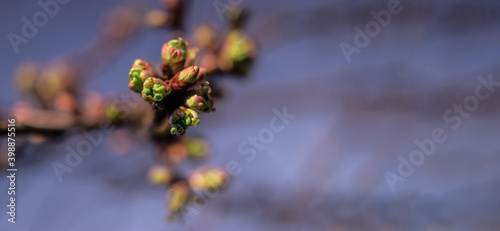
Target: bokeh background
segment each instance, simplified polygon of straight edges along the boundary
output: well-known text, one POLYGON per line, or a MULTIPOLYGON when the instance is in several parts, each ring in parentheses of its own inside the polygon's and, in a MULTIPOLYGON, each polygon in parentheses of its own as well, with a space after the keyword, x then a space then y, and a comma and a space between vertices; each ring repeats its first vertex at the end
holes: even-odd
MULTIPOLYGON (((347 62, 339 47, 340 42, 353 43, 354 27, 362 27, 373 19, 369 11, 387 9, 387 1, 317 0, 313 1, 291 0, 248 0, 243 3, 253 11, 246 30, 258 43, 258 57, 248 78, 228 78, 221 81, 229 96, 216 101, 217 112, 203 116, 202 125, 190 129, 188 133, 205 137, 212 147, 207 164, 224 167, 231 159, 240 162, 244 172, 232 179, 229 186, 188 222, 166 223, 165 189, 147 184, 147 169, 158 161, 152 156, 152 145, 139 145, 128 155, 116 156, 103 145, 97 146, 81 165, 59 182, 51 167, 53 161, 64 162, 66 145, 76 143, 83 137, 78 132, 61 143, 49 146, 30 145, 18 163, 17 190, 17 224, 8 224, 5 206, 0 213, 0 230, 250 230, 500 230, 500 90, 481 102, 479 108, 455 131, 443 119, 443 113, 474 93, 480 75, 500 81, 500 2, 484 0, 413 1, 401 0, 402 10, 360 54, 352 54, 352 63, 347 62), (394 193, 383 176, 386 171, 397 172, 399 155, 406 157, 416 148, 413 140, 428 138, 435 127, 447 130, 448 140, 436 146, 436 151, 403 183, 397 184, 394 193), (276 108, 297 115, 250 163, 238 152, 238 145, 268 126, 276 108)), ((25 60, 46 63, 55 57, 81 50, 95 40, 103 14, 116 6, 133 3, 146 9, 159 7, 156 0, 128 2, 113 0, 73 0, 60 8, 59 13, 26 44, 21 45, 19 53, 15 54, 5 34, 12 32, 20 33, 22 16, 30 17, 40 9, 36 1, 2 1, 0 21, 0 60, 3 72, 0 87, 0 106, 7 110, 18 98, 12 85, 15 68, 25 60)), ((127 77, 133 59, 160 60, 160 46, 170 38, 169 31, 142 28, 114 60, 93 73, 85 84, 88 89, 106 94, 128 92, 127 77)), ((211 22, 223 28, 226 19, 220 19, 212 1, 195 0, 186 19, 188 34, 198 23, 211 22)), ((0 182, 0 202, 7 203, 7 181, 3 172, 0 182)))

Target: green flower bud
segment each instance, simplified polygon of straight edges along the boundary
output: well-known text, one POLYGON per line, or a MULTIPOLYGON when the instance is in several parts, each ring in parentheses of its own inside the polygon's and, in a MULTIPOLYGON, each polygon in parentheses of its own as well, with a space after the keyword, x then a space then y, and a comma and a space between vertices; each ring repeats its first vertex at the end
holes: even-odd
POLYGON ((228 35, 225 43, 223 46, 220 57, 218 62, 221 69, 225 71, 233 71, 243 73, 245 73, 253 59, 254 54, 255 50, 255 46, 252 40, 245 35, 242 31, 238 29, 233 29, 228 35))
POLYGON ((196 110, 200 112, 209 113, 207 112, 215 111, 215 109, 213 106, 213 101, 210 97, 209 94, 200 95, 196 94, 192 94, 186 101, 186 105, 190 108, 196 110))
POLYGON ((207 156, 208 151, 209 147, 208 143, 204 140, 200 138, 186 138, 181 142, 183 143, 187 153, 191 158, 196 159, 201 159, 207 156))
POLYGON ((197 79, 199 72, 199 67, 197 66, 192 66, 188 67, 181 72, 179 76, 179 80, 184 81, 188 83, 192 83, 197 79))
POLYGON ((172 180, 173 176, 173 175, 170 169, 164 166, 163 166, 157 165, 159 166, 154 166, 150 168, 148 175, 149 181, 154 184, 161 185, 167 184, 172 180))
POLYGON ((188 187, 186 183, 182 182, 179 182, 174 184, 168 192, 167 195, 169 199, 169 203, 168 206, 172 213, 177 213, 181 211, 187 203, 190 196, 189 188, 188 187))
POLYGON ((181 106, 179 109, 175 110, 169 118, 169 122, 172 128, 171 129, 171 133, 180 135, 184 134, 187 128, 191 126, 195 126, 199 124, 200 122, 198 115, 194 110, 187 108, 181 106))
POLYGON ((156 74, 153 67, 147 62, 141 59, 136 59, 133 64, 132 67, 133 68, 138 68, 143 70, 147 70, 155 74, 156 74))
POLYGON ((186 125, 189 126, 194 126, 199 125, 200 121, 197 112, 191 109, 185 109, 184 120, 186 125))
POLYGON ((141 93, 145 80, 151 77, 155 77, 156 76, 154 73, 144 69, 140 67, 132 67, 129 74, 129 88, 133 91, 137 93, 141 93))
POLYGON ((226 185, 227 181, 227 173, 222 170, 218 169, 207 169, 203 168, 195 171, 189 178, 189 182, 192 188, 197 191, 217 191, 221 189, 226 185))
POLYGON ((203 97, 195 94, 194 94, 188 98, 186 102, 186 104, 189 108, 194 109, 199 111, 198 109, 203 107, 204 106, 203 97))
POLYGON ((177 39, 179 40, 172 40, 167 43, 164 44, 162 48, 162 57, 163 63, 170 67, 170 68, 174 74, 181 70, 184 66, 184 63, 187 58, 188 53, 188 49, 187 45, 182 39, 182 38, 177 39))
POLYGON ((199 80, 200 72, 200 68, 197 66, 191 66, 178 73, 171 79, 170 84, 170 85, 174 91, 180 91, 187 90, 198 78, 199 80))
POLYGON ((195 89, 196 93, 200 95, 210 95, 211 91, 211 88, 209 87, 209 83, 210 82, 206 81, 202 83, 199 87, 195 89))
POLYGON ((160 79, 152 77, 151 77, 145 80, 144 83, 143 87, 142 94, 143 99, 149 102, 161 101, 166 96, 171 93, 171 88, 165 82, 160 79))
POLYGON ((192 89, 192 93, 188 97, 186 101, 186 105, 190 108, 196 110, 200 112, 208 113, 209 112, 215 111, 213 99, 212 101, 211 96, 211 88, 209 87, 209 83, 210 82, 206 81, 192 89))
POLYGON ((227 181, 227 175, 223 170, 217 169, 210 169, 205 175, 205 186, 208 190, 212 191, 213 190, 218 190, 222 189, 225 185, 227 181))
POLYGON ((106 118, 113 123, 117 123, 121 121, 122 114, 121 112, 116 105, 110 105, 106 108, 105 115, 106 113, 106 118))
POLYGON ((246 59, 250 58, 254 46, 252 42, 246 37, 242 31, 238 30, 234 30, 229 33, 228 39, 229 47, 228 52, 231 58, 234 62, 240 62, 245 60, 246 59))

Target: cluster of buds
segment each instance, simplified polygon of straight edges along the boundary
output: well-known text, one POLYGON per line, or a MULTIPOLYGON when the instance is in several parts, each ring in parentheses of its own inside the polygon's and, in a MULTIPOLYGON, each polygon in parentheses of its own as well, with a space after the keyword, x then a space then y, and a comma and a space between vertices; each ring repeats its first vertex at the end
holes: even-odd
POLYGON ((169 120, 171 127, 172 125, 171 132, 173 134, 183 134, 188 127, 191 126, 195 126, 199 124, 200 122, 197 112, 191 109, 183 107, 178 108, 180 109, 175 110, 173 114, 170 116, 169 120))
POLYGON ((131 69, 129 73, 129 78, 130 80, 129 84, 129 88, 133 91, 137 93, 141 93, 145 80, 149 78, 150 77, 158 76, 151 65, 145 61, 141 59, 136 59, 133 64, 131 69))
POLYGON ((186 102, 187 105, 191 108, 201 112, 207 113, 216 110, 213 106, 213 101, 210 96, 211 94, 211 89, 208 85, 210 84, 206 81, 201 84, 201 85, 194 89, 194 92, 191 94, 186 102))
POLYGON ((148 77, 143 84, 143 86, 142 95, 143 99, 149 102, 153 102, 162 101, 164 97, 171 93, 172 90, 170 86, 160 79, 153 77, 148 77))
POLYGON ((74 68, 67 63, 62 61, 55 61, 45 67, 41 67, 40 65, 33 63, 26 63, 21 65, 16 72, 17 86, 19 91, 27 98, 36 102, 41 108, 51 110, 64 111, 74 113, 77 109, 77 98, 76 100, 77 89, 76 82, 77 74, 74 68))
MULTIPOLYGON (((168 206, 174 215, 182 211, 188 203, 195 200, 197 193, 224 189, 228 181, 228 175, 221 169, 198 168, 188 177, 183 177, 175 166, 185 159, 198 160, 202 159, 207 155, 208 145, 203 139, 180 139, 179 135, 184 134, 189 127, 200 124, 199 113, 207 113, 215 111, 212 95, 217 95, 216 91, 212 92, 210 85, 206 80, 208 74, 216 72, 229 72, 245 74, 255 55, 255 44, 241 29, 246 17, 240 10, 229 13, 230 24, 226 36, 217 36, 213 29, 207 26, 198 27, 194 38, 200 49, 191 48, 183 39, 172 40, 164 44, 161 50, 162 65, 159 71, 146 61, 139 59, 135 60, 129 73, 129 89, 138 94, 157 111, 153 113, 148 104, 142 104, 143 108, 128 110, 129 106, 136 103, 132 100, 106 102, 99 94, 89 94, 81 89, 83 85, 78 82, 111 56, 102 54, 117 54, 126 39, 135 31, 139 15, 134 11, 123 8, 113 11, 95 44, 77 62, 59 61, 44 67, 31 63, 22 65, 17 73, 19 91, 29 100, 20 101, 12 110, 17 122, 24 124, 24 132, 30 133, 29 142, 41 142, 54 135, 58 136, 67 130, 75 128, 95 128, 104 117, 115 125, 123 125, 138 132, 133 134, 141 137, 145 134, 153 133, 152 138, 160 149, 164 148, 166 166, 160 165, 152 167, 149 173, 149 180, 154 184, 167 185, 171 188, 167 194, 168 206), (55 122, 47 124, 48 120, 55 122)), ((165 9, 150 12, 146 16, 147 22, 153 26, 165 26, 182 30, 182 15, 189 0, 160 0, 165 9)), ((116 153, 125 153, 130 147, 132 133, 120 130, 112 133, 109 140, 114 140, 113 147, 120 146, 116 153)))
POLYGON ((161 185, 169 185, 170 187, 166 195, 168 202, 167 206, 170 211, 170 219, 174 218, 176 215, 180 215, 186 207, 192 203, 196 203, 196 200, 203 197, 206 193, 212 193, 217 192, 225 188, 228 183, 228 174, 224 171, 220 169, 203 167, 197 169, 191 174, 187 180, 178 177, 174 175, 171 169, 165 166, 153 166, 149 172, 149 181, 154 184, 161 185))
MULTIPOLYGON (((228 175, 223 170, 203 167, 196 169, 186 178, 182 176, 176 171, 177 165, 188 157, 192 160, 199 160, 205 157, 209 146, 203 139, 165 139, 172 143, 163 146, 162 135, 167 133, 180 135, 185 133, 189 127, 198 125, 200 121, 198 113, 207 113, 215 111, 213 98, 220 94, 220 90, 216 86, 213 93, 207 81, 207 75, 215 73, 222 73, 247 74, 255 56, 255 43, 242 29, 248 15, 244 8, 234 8, 228 13, 229 27, 226 34, 219 37, 212 27, 203 25, 196 29, 193 40, 199 49, 191 48, 188 43, 181 39, 170 41, 164 44, 161 51, 162 64, 160 72, 156 72, 150 64, 140 59, 136 60, 130 72, 129 88, 139 94, 157 110, 155 117, 156 124, 154 128, 156 133, 160 135, 158 140, 161 147, 165 147, 164 154, 165 166, 155 166, 150 169, 149 180, 155 184, 168 185, 170 189, 167 193, 168 208, 171 212, 170 218, 182 212, 188 204, 194 201, 198 193, 212 192, 222 190, 228 184, 228 175), (168 118, 166 122, 157 117, 168 118)), ((164 10, 153 10, 146 15, 146 22, 153 27, 169 27, 178 28, 182 27, 182 14, 187 0, 160 0, 164 7, 164 10)))
POLYGON ((218 71, 227 73, 246 74, 249 70, 255 56, 255 43, 250 37, 245 34, 242 29, 249 13, 242 8, 235 8, 227 12, 230 20, 229 24, 229 28, 226 34, 221 37, 217 37, 213 28, 207 25, 201 25, 195 30, 194 39, 201 49, 200 52, 200 62, 211 71, 218 71))
POLYGON ((167 115, 169 115, 170 131, 173 134, 184 134, 187 128, 191 126, 195 126, 200 123, 198 112, 206 113, 215 111, 213 101, 210 96, 211 90, 207 81, 205 81, 206 73, 199 67, 193 65, 196 58, 196 49, 190 48, 188 43, 181 38, 177 40, 172 40, 164 44, 161 52, 162 60, 162 70, 159 75, 148 62, 140 59, 135 60, 129 73, 129 88, 136 93, 140 93, 143 99, 153 105, 155 109, 160 111, 165 110, 167 115))

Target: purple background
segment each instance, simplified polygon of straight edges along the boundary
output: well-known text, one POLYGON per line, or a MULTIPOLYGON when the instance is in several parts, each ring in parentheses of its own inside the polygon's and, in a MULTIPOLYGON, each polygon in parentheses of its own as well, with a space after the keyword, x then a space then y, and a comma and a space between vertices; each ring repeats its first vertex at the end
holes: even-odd
MULTIPOLYGON (((229 187, 189 222, 165 223, 165 189, 147 184, 147 169, 155 162, 150 145, 137 147, 132 153, 122 157, 111 154, 103 143, 59 184, 51 166, 52 161, 64 162, 66 145, 74 145, 83 138, 79 133, 64 143, 53 146, 31 146, 19 164, 17 225, 7 224, 5 212, 0 212, 0 230, 314 230, 497 230, 500 225, 500 104, 500 92, 496 91, 455 131, 442 118, 444 112, 474 93, 480 74, 500 81, 500 1, 401 1, 403 9, 360 54, 354 54, 349 65, 338 47, 341 42, 353 43, 354 27, 362 27, 373 19, 369 12, 386 8, 387 1, 296 1, 286 0, 274 1, 257 0, 244 2, 254 11, 246 31, 258 41, 259 56, 248 79, 223 79, 230 96, 216 102, 217 112, 202 117, 202 125, 188 131, 206 137, 212 147, 208 164, 224 167, 229 160, 238 160, 244 171, 233 179, 229 187), (447 141, 436 146, 436 151, 392 193, 384 177, 386 171, 397 172, 399 154, 406 158, 416 147, 413 140, 429 138, 434 128, 442 128, 448 135, 447 141), (281 109, 286 106, 288 112, 298 116, 249 163, 238 152, 237 145, 269 126, 273 108, 281 109)), ((57 56, 78 51, 95 40, 101 15, 124 1, 73 0, 60 8, 58 14, 15 54, 5 35, 10 32, 20 33, 22 16, 30 17, 40 9, 36 1, 1 1, 0 32, 0 61, 3 73, 0 95, 0 105, 4 108, 11 106, 17 97, 11 85, 15 68, 25 59, 45 63, 57 56)), ((103 93, 128 92, 126 78, 133 59, 159 60, 161 46, 169 36, 169 31, 143 29, 117 59, 104 69, 95 73, 87 85, 89 89, 103 93)), ((199 22, 213 22, 223 26, 211 1, 195 0, 187 21, 189 33, 199 22)), ((7 203, 7 181, 3 174, 0 183, 0 203, 7 203)), ((143 1, 145 7, 157 7, 158 2, 143 1)))

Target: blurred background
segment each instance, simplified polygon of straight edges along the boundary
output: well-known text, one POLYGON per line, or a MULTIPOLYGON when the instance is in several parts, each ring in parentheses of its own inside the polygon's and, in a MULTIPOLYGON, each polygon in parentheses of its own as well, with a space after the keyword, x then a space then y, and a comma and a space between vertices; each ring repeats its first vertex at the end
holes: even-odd
MULTIPOLYGON (((387 10, 392 1, 352 1, 346 0, 284 1, 247 0, 240 2, 252 12, 245 30, 257 43, 257 57, 247 78, 224 78, 219 81, 227 95, 215 101, 217 111, 203 116, 201 125, 189 129, 188 135, 204 136, 210 146, 210 155, 204 163, 224 168, 230 161, 239 163, 241 173, 231 178, 227 188, 195 212, 188 222, 180 221, 170 223, 165 220, 165 188, 148 184, 147 171, 156 162, 150 143, 138 144, 126 155, 116 155, 104 144, 99 145, 60 183, 52 168, 53 161, 65 162, 67 145, 74 145, 84 137, 78 130, 62 141, 49 145, 28 145, 17 161, 17 223, 9 224, 5 206, 0 213, 0 230, 285 230, 500 230, 500 87, 463 118, 457 129, 451 128, 455 123, 443 119, 443 114, 476 93, 476 88, 482 84, 478 76, 500 83, 500 2, 488 0, 400 1, 400 13, 391 15, 391 21, 377 32, 363 48, 355 47, 356 27, 361 28, 375 20, 370 11, 387 10), (408 161, 411 152, 419 148, 414 141, 428 139, 436 128, 442 129, 447 137, 446 141, 435 145, 435 151, 402 182, 394 183, 394 191, 386 178, 388 171, 397 175, 401 156, 408 161), (269 128, 277 110, 281 112, 285 111, 296 116, 258 148, 246 145, 257 154, 249 161, 238 147, 269 128), (358 51, 349 55, 350 62, 342 50, 342 43, 350 44, 358 51)), ((36 1, 2 1, 0 59, 4 73, 0 87, 0 106, 4 112, 14 105, 18 96, 13 86, 15 69, 24 61, 47 63, 55 57, 66 58, 65 54, 76 54, 95 43, 105 13, 118 6, 132 6, 142 12, 160 6, 156 0, 128 1, 71 0, 32 37, 15 52, 6 35, 10 32, 21 34, 22 17, 30 17, 41 9, 36 1)), ((160 47, 172 37, 172 31, 140 28, 105 62, 96 64, 83 83, 87 90, 108 94, 128 93, 127 78, 131 63, 137 58, 152 61, 160 60, 160 47)), ((194 0, 185 19, 187 33, 192 33, 197 24, 209 22, 223 29, 227 19, 219 16, 215 2, 230 4, 226 0, 208 1, 194 0)), ((3 172, 0 181, 0 202, 7 204, 8 180, 3 172)), ((89 60, 100 60, 90 55, 89 60)))

